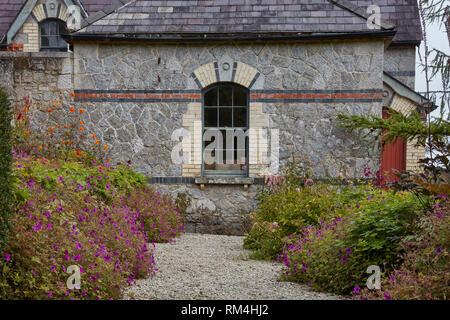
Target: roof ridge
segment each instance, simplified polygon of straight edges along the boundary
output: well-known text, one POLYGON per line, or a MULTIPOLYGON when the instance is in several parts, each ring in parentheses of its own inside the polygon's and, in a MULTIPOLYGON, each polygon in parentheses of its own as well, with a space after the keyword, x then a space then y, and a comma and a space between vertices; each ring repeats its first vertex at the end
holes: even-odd
MULTIPOLYGON (((329 2, 350 12, 363 18, 367 20, 370 16, 367 12, 366 10, 359 6, 348 0, 326 0, 329 2)), ((381 24, 380 27, 384 29, 390 30, 395 28, 395 25, 392 24, 388 22, 384 22, 380 20, 381 24)))
POLYGON ((89 15, 86 19, 83 19, 81 23, 81 27, 79 31, 84 28, 103 18, 117 10, 132 3, 136 1, 137 0, 114 0, 111 4, 106 6, 100 10, 94 13, 89 15))

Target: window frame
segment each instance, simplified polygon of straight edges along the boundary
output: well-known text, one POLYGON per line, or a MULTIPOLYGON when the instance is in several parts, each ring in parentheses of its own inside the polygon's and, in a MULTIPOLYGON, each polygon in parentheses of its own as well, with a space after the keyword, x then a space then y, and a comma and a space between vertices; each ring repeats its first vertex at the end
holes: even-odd
MULTIPOLYGON (((201 169, 202 177, 249 177, 249 138, 248 134, 245 135, 246 146, 245 153, 245 157, 246 161, 245 166, 245 171, 229 170, 206 170, 205 167, 204 156, 203 156, 205 147, 204 138, 205 130, 210 129, 226 130, 235 129, 242 129, 244 133, 249 133, 250 123, 250 93, 249 89, 233 82, 217 82, 207 87, 202 90, 202 131, 201 142, 202 146, 201 151, 202 164, 201 169), (232 105, 232 127, 219 127, 219 110, 221 106, 219 105, 220 95, 217 95, 218 102, 216 107, 218 112, 217 125, 216 127, 205 127, 205 96, 208 92, 217 88, 218 93, 221 86, 231 86, 232 90, 232 99, 231 97, 232 105), (234 127, 234 108, 243 107, 245 106, 234 106, 234 90, 235 86, 241 89, 246 93, 246 127, 234 127)), ((231 106, 222 106, 226 108, 231 106)))
POLYGON ((60 26, 63 24, 67 31, 67 26, 65 21, 55 18, 49 18, 39 22, 38 28, 39 36, 39 51, 42 52, 67 52, 68 50, 68 43, 60 36, 64 33, 61 33, 60 26), (53 37, 59 36, 61 40, 65 42, 67 46, 63 47, 53 47, 43 46, 42 43, 42 37, 45 36, 43 37, 55 36, 53 37), (42 34, 41 30, 43 25, 47 23, 53 23, 58 23, 58 30, 59 34, 58 35, 42 35, 42 34))

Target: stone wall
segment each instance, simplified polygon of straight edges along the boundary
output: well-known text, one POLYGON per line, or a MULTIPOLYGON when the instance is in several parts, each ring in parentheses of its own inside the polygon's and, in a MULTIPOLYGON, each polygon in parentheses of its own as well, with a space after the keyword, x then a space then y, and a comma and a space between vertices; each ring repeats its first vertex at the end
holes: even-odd
POLYGON ((0 52, 0 84, 6 88, 14 107, 19 108, 23 107, 23 99, 28 96, 35 103, 30 111, 33 111, 32 124, 37 127, 44 127, 49 123, 58 121, 58 119, 64 116, 68 108, 64 107, 73 103, 73 99, 71 95, 73 88, 73 61, 71 53, 57 52, 39 52, 35 53, 15 52, 0 52), (63 100, 63 104, 58 103, 59 107, 54 109, 54 113, 50 114, 45 111, 53 105, 53 100, 63 100))
MULTIPOLYGON (((86 44, 75 44, 75 91, 94 89, 101 93, 115 90, 200 90, 191 74, 204 65, 218 61, 242 62, 256 69, 260 74, 254 89, 286 91, 296 89, 309 90, 341 90, 382 89, 383 46, 381 42, 336 42, 327 44, 317 43, 298 45, 279 44, 275 45, 216 45, 212 46, 192 45, 167 45, 149 46, 86 44)), ((139 170, 155 176, 181 176, 181 167, 170 162, 170 152, 175 144, 169 137, 175 129, 182 127, 182 120, 188 109, 188 103, 170 101, 149 103, 111 97, 105 102, 98 102, 95 98, 80 99, 89 102, 88 112, 92 117, 92 129, 117 151, 118 158, 130 158, 139 170)), ((285 103, 286 99, 279 102, 262 102, 262 111, 270 117, 269 128, 283 128, 280 133, 282 142, 281 159, 286 159, 302 150, 317 160, 330 153, 343 161, 351 161, 358 166, 377 157, 359 137, 350 135, 335 126, 334 115, 341 111, 360 114, 372 112, 381 115, 381 103, 350 101, 346 103, 324 102, 312 103, 301 100, 285 103)))
POLYGON ((187 196, 190 200, 190 204, 187 209, 188 214, 186 218, 187 223, 186 228, 186 232, 209 233, 215 233, 237 235, 242 235, 245 231, 246 226, 249 220, 248 213, 255 209, 257 203, 255 198, 260 187, 259 185, 251 185, 248 190, 244 190, 244 186, 218 185, 209 185, 202 191, 197 184, 158 184, 157 187, 160 192, 171 195, 174 198, 187 196))
POLYGON ((415 46, 406 46, 402 47, 390 47, 385 51, 384 58, 384 70, 405 84, 409 87, 414 90, 415 84, 415 78, 416 60, 415 58, 416 50, 415 46))
MULTIPOLYGON (((130 159, 137 170, 154 177, 197 177, 201 175, 201 166, 196 162, 185 166, 171 162, 171 152, 179 141, 171 141, 171 134, 178 128, 191 129, 193 120, 201 120, 201 91, 204 86, 217 81, 239 81, 250 89, 250 119, 256 115, 267 119, 258 123, 260 128, 279 129, 281 167, 292 157, 300 158, 305 154, 311 158, 316 176, 323 176, 327 155, 350 167, 349 175, 362 177, 364 165, 368 165, 374 169, 379 167, 379 147, 355 134, 336 126, 335 115, 340 112, 359 114, 373 113, 381 115, 383 55, 383 43, 378 41, 356 42, 335 42, 331 43, 275 44, 219 44, 215 45, 185 44, 142 45, 74 43, 74 80, 76 100, 81 104, 87 103, 85 125, 111 148, 114 161, 125 161, 130 159), (238 70, 244 70, 248 76, 240 78, 238 70), (235 78, 231 78, 235 68, 235 78)), ((205 185, 204 191, 195 183, 160 183, 155 186, 161 190, 175 193, 186 192, 193 201, 189 209, 189 229, 198 231, 204 227, 199 213, 203 207, 213 219, 221 219, 236 232, 243 218, 255 205, 254 195, 258 186, 252 184, 247 192, 242 185, 205 185)), ((331 163, 331 174, 335 174, 340 165, 331 163)), ((218 232, 223 229, 223 224, 214 224, 218 232)), ((253 177, 263 176, 254 170, 253 177)), ((193 152, 198 153, 199 148, 192 147, 193 152)), ((201 141, 193 141, 197 146, 201 141)))
POLYGON ((9 89, 13 102, 20 102, 26 96, 31 96, 38 104, 49 102, 59 96, 59 91, 63 91, 69 98, 73 88, 73 84, 72 80, 73 76, 72 57, 71 53, 46 52, 36 53, 12 52, 0 52, 0 59, 1 63, 0 70, 0 83, 7 83, 6 87, 9 89))

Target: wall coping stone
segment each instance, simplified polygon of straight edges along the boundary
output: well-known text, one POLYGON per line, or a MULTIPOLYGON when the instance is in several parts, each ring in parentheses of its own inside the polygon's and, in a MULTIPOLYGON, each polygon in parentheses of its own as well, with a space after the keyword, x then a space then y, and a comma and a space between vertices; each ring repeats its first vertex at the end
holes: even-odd
POLYGON ((4 51, 0 51, 0 58, 54 58, 72 58, 74 53, 70 52, 53 52, 49 51, 45 52, 20 52, 4 51))

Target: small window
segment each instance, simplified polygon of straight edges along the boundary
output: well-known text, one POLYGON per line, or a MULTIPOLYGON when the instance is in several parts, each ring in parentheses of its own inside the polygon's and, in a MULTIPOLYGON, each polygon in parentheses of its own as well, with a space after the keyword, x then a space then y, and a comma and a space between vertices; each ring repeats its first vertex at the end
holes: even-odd
POLYGON ((207 88, 203 94, 203 175, 208 176, 248 176, 248 90, 238 85, 230 83, 220 83, 207 88))
POLYGON ((60 20, 54 19, 49 19, 44 21, 39 24, 40 40, 40 51, 67 51, 67 42, 60 35, 67 33, 66 23, 60 20))

